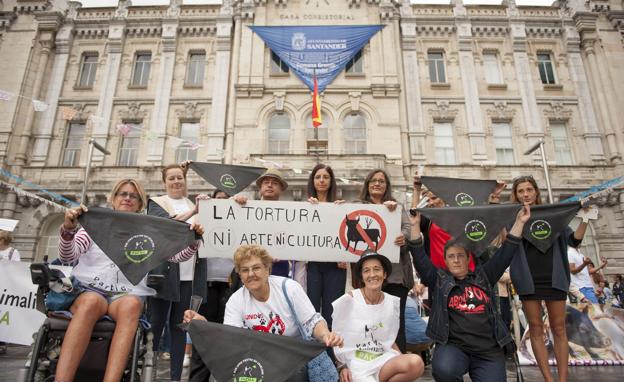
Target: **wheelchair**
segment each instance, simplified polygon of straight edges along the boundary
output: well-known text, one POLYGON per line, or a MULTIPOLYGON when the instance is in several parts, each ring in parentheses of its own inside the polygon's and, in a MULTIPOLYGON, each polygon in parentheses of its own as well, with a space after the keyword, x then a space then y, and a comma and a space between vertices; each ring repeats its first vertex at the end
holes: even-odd
MULTIPOLYGON (((20 371, 18 382, 53 382, 64 336, 71 319, 53 312, 46 311, 44 301, 53 284, 59 282, 58 271, 49 269, 46 258, 43 263, 35 263, 31 265, 31 277, 34 284, 38 285, 37 298, 37 309, 44 313, 47 317, 37 333, 33 335, 34 341, 29 355, 25 365, 20 371)), ((115 322, 103 318, 97 322, 92 332, 90 341, 79 365, 74 381, 79 382, 87 382, 103 380, 110 346, 115 328, 115 322)), ((145 327, 139 322, 126 368, 122 377, 123 382, 151 382, 154 374, 154 352, 152 346, 153 335, 150 329, 145 327)), ((147 282, 152 286, 162 280, 153 278, 147 282)))

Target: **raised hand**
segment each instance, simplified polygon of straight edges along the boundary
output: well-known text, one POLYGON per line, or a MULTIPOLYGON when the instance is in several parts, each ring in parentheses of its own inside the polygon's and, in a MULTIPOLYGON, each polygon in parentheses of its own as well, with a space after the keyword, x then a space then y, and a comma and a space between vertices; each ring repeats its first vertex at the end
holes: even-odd
POLYGON ((73 208, 67 210, 65 214, 64 219, 63 228, 67 230, 71 230, 75 229, 78 223, 77 218, 83 213, 88 211, 87 207, 81 204, 80 206, 73 208))

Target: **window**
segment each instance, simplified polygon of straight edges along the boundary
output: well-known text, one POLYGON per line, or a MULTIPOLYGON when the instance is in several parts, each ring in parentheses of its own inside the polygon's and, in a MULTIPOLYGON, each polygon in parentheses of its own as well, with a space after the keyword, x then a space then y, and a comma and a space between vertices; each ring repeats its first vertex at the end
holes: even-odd
POLYGON ((429 71, 430 81, 433 83, 446 83, 445 69, 444 62, 444 54, 441 52, 429 52, 428 55, 429 71))
POLYGON ((552 123, 551 121, 550 127, 555 153, 555 160, 558 165, 572 165, 573 163, 572 155, 567 133, 566 127, 564 123, 552 123))
POLYGON ((502 75, 499 64, 498 58, 496 52, 485 52, 483 55, 483 63, 485 74, 485 79, 488 84, 503 84, 503 80, 502 75))
POLYGON ((119 148, 118 162, 118 166, 135 166, 137 163, 138 151, 140 140, 140 131, 142 130, 142 126, 136 123, 126 136, 122 136, 121 141, 119 148))
POLYGON ((363 63, 362 50, 359 50, 353 57, 346 65, 345 68, 346 73, 356 74, 363 73, 363 63))
POLYGON ((80 122, 78 123, 70 123, 67 130, 63 155, 62 166, 69 167, 77 166, 80 159, 80 151, 85 137, 86 127, 85 123, 80 122))
POLYGON ((289 73, 289 68, 284 61, 281 60, 281 59, 275 52, 271 51, 271 72, 272 74, 276 74, 289 73))
POLYGON ((537 55, 539 72, 542 84, 556 84, 553 65, 550 53, 541 53, 537 55))
POLYGON ((270 154, 286 154, 289 152, 290 132, 290 120, 286 114, 275 114, 269 119, 268 130, 268 149, 270 154))
POLYGON ((85 53, 82 57, 82 61, 80 71, 78 86, 87 88, 93 86, 97 69, 98 57, 97 53, 85 53))
POLYGON ((146 87, 148 83, 149 79, 150 70, 151 64, 151 53, 137 53, 134 68, 131 85, 134 86, 146 87))
POLYGON ((200 126, 199 123, 182 123, 180 130, 180 138, 188 142, 183 142, 177 147, 176 152, 176 163, 180 163, 184 161, 190 160, 195 161, 197 160, 197 149, 191 145, 199 143, 199 130, 200 126))
POLYGON ((312 121, 312 117, 311 113, 306 119, 305 124, 307 147, 308 153, 313 154, 326 154, 328 147, 328 127, 330 123, 328 115, 324 112, 321 113, 322 123, 318 128, 314 128, 312 121), (315 133, 318 134, 318 140, 315 134, 315 133))
POLYGON ((185 84, 193 86, 200 86, 203 84, 205 63, 206 56, 205 53, 192 53, 189 55, 189 59, 185 84))
POLYGON ((344 145, 346 154, 366 154, 367 150, 367 141, 366 120, 361 114, 355 113, 346 116, 343 123, 344 131, 344 145))
POLYGON ((435 158, 438 165, 451 165, 455 164, 455 156, 452 127, 451 123, 434 123, 435 158))
POLYGON ((506 165, 510 165, 514 164, 514 159, 512 137, 511 131, 510 127, 508 123, 492 123, 494 143, 496 150, 496 160, 497 164, 506 165))

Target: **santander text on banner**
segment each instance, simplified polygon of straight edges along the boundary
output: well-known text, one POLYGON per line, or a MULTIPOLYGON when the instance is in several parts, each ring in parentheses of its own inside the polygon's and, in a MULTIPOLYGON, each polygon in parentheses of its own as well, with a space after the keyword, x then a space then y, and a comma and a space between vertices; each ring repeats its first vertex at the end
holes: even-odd
POLYGON ((200 223, 205 227, 204 244, 200 249, 200 257, 214 257, 231 258, 238 246, 248 244, 257 244, 266 248, 273 257, 282 260, 356 262, 367 248, 387 256, 392 262, 399 263, 399 247, 394 244, 395 238, 401 234, 401 208, 391 213, 385 206, 368 204, 342 204, 275 201, 248 201, 243 207, 231 200, 212 200, 200 201, 199 212, 200 223))

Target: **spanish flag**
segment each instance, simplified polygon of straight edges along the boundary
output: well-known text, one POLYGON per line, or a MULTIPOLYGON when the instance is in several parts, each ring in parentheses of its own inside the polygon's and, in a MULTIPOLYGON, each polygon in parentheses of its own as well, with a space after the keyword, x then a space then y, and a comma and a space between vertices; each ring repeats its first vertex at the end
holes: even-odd
POLYGON ((322 126, 321 107, 320 96, 319 96, 317 79, 314 73, 314 87, 313 96, 312 119, 313 127, 318 128, 321 124, 322 126))

